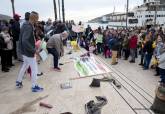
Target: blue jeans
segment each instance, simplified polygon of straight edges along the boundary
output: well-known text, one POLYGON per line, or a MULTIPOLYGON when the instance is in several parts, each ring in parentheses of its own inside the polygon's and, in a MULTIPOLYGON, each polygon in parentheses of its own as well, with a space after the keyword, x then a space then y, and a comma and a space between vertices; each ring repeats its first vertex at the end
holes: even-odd
POLYGON ((165 85, 165 69, 159 68, 160 73, 161 83, 164 83, 165 85))
POLYGON ((147 69, 148 69, 151 61, 152 55, 152 53, 147 53, 149 54, 145 54, 145 55, 144 68, 147 69))
POLYGON ((47 48, 48 52, 49 53, 53 55, 54 61, 54 68, 57 68, 58 66, 58 59, 59 55, 55 48, 47 48))

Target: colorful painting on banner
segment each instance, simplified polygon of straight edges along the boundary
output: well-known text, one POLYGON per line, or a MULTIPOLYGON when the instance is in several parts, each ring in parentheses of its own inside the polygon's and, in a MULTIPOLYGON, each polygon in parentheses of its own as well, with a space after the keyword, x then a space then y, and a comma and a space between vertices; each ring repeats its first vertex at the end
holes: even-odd
POLYGON ((102 74, 109 73, 110 71, 104 64, 97 60, 93 57, 85 57, 78 59, 74 61, 74 66, 77 72, 79 73, 80 77, 92 76, 102 74))

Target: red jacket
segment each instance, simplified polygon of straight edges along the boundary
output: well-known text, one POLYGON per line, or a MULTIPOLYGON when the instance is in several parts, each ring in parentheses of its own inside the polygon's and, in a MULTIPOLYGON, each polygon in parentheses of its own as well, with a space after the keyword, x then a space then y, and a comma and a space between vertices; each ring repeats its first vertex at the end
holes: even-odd
POLYGON ((129 41, 129 47, 130 49, 134 49, 137 48, 137 39, 138 39, 136 35, 135 35, 131 37, 129 41))

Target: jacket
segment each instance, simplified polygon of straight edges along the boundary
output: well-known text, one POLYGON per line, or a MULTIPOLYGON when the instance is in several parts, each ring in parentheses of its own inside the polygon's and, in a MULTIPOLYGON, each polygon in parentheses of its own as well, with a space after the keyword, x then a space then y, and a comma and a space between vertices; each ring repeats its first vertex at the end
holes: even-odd
POLYGON ((118 39, 119 38, 115 38, 115 37, 111 39, 110 38, 109 44, 109 48, 114 51, 118 51, 119 49, 119 44, 120 46, 118 39))
POLYGON ((34 57, 36 51, 35 46, 35 41, 34 30, 33 26, 30 22, 26 21, 28 22, 24 22, 24 24, 23 24, 20 32, 19 43, 19 47, 21 54, 26 56, 29 57, 34 57))
POLYGON ((12 50, 13 48, 13 43, 12 39, 13 41, 12 37, 9 37, 11 36, 7 33, 2 32, 0 33, 4 39, 6 46, 7 47, 3 49, 6 50, 12 50))
POLYGON ((154 50, 154 54, 155 56, 159 56, 160 55, 160 51, 163 47, 164 43, 163 45, 163 42, 158 42, 155 49, 154 50))
POLYGON ((159 68, 164 69, 165 69, 165 52, 163 52, 159 57, 159 68))
POLYGON ((149 53, 149 54, 153 54, 153 50, 154 50, 152 46, 153 42, 152 44, 152 41, 147 41, 144 46, 143 51, 149 53))
POLYGON ((103 43, 103 35, 101 34, 97 34, 96 37, 96 43, 103 43))
POLYGON ((19 39, 20 29, 20 25, 19 21, 14 21, 14 23, 12 25, 11 30, 12 28, 12 33, 13 39, 14 41, 18 41, 19 39))
POLYGON ((61 34, 56 34, 54 35, 48 40, 47 44, 47 48, 55 48, 60 58, 61 55, 64 55, 64 50, 63 43, 62 39, 61 34))
POLYGON ((137 48, 137 39, 138 39, 136 35, 134 35, 134 37, 133 35, 129 41, 129 46, 132 50, 133 49, 137 48))

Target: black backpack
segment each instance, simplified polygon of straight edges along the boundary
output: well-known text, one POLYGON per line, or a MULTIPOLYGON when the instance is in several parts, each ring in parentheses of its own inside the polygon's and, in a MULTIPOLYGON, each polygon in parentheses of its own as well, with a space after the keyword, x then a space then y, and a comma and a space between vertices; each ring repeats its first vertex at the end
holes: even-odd
POLYGON ((2 49, 7 48, 7 44, 6 44, 4 39, 2 35, 0 33, 0 49, 2 49))

